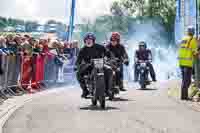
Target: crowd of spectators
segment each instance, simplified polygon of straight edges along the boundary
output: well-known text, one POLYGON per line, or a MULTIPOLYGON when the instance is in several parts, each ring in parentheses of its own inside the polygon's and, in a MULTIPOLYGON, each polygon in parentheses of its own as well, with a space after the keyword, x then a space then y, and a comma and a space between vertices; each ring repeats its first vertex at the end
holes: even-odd
POLYGON ((1 89, 2 87, 6 88, 9 87, 15 91, 19 88, 19 81, 22 88, 26 89, 31 85, 27 85, 32 82, 33 83, 36 81, 41 80, 41 84, 44 85, 46 84, 46 81, 51 80, 55 81, 59 79, 58 73, 64 62, 70 60, 71 65, 73 65, 74 61, 79 49, 78 41, 66 42, 68 41, 62 41, 58 39, 54 39, 42 37, 40 38, 35 38, 30 35, 22 35, 18 34, 14 35, 10 34, 5 36, 0 36, 0 71, 1 77, 0 81, 1 89), (6 80, 6 87, 2 84, 5 84, 3 80, 6 80), (42 75, 38 79, 38 73, 42 75), (41 56, 41 59, 37 58, 41 56), (4 74, 4 79, 3 77, 4 74))

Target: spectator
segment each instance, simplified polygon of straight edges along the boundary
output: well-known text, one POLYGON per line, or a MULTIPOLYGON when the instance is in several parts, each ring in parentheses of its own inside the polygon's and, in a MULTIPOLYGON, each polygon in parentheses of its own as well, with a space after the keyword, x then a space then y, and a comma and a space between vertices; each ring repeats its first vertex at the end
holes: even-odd
POLYGON ((71 44, 69 42, 65 42, 64 45, 64 52, 65 56, 69 59, 71 59, 73 55, 71 48, 71 44))
MULTIPOLYGON (((6 48, 6 41, 4 37, 2 36, 0 36, 0 49, 5 48, 6 48)), ((2 58, 3 50, 1 51, 0 60, 0 75, 4 74, 3 73, 2 62, 2 58)))
MULTIPOLYGON (((29 85, 33 80, 33 79, 38 80, 38 77, 36 77, 36 73, 38 72, 38 66, 41 66, 39 72, 40 73, 45 73, 45 80, 55 81, 58 80, 58 68, 61 74, 63 71, 62 64, 64 63, 68 64, 68 59, 63 55, 68 53, 68 57, 71 58, 77 53, 78 47, 78 41, 73 41, 72 43, 66 42, 65 43, 57 39, 58 40, 51 40, 50 38, 46 39, 43 38, 39 40, 35 39, 35 38, 28 35, 22 35, 18 34, 14 35, 10 34, 6 36, 5 37, 1 36, 0 37, 0 49, 4 52, 1 53, 5 53, 9 56, 5 56, 6 63, 8 64, 8 67, 5 74, 7 78, 8 82, 9 89, 11 89, 15 92, 17 92, 17 87, 9 87, 12 86, 17 86, 18 84, 19 76, 21 77, 21 81, 23 89, 27 89, 29 85), (34 54, 35 55, 39 55, 39 59, 37 56, 34 59, 34 54), (44 72, 41 69, 45 68, 44 72), (20 56, 22 55, 28 55, 26 56, 20 56), (50 54, 50 50, 52 51, 50 54), (3 51, 4 49, 6 52, 3 51)), ((4 74, 2 69, 6 68, 2 66, 2 58, 0 54, 0 74, 4 74)), ((43 77, 41 77, 42 79, 43 81, 43 77)))
POLYGON ((14 41, 14 36, 10 34, 10 35, 7 36, 6 41, 7 48, 10 50, 11 54, 13 54, 17 52, 17 46, 15 40, 14 41))
POLYGON ((29 42, 26 41, 22 46, 24 51, 24 54, 28 56, 31 56, 32 54, 33 47, 32 46, 29 42))
POLYGON ((6 39, 2 36, 0 36, 0 48, 6 48, 6 39))
POLYGON ((79 50, 78 41, 76 40, 72 42, 72 54, 75 56, 77 56, 79 52, 79 50))

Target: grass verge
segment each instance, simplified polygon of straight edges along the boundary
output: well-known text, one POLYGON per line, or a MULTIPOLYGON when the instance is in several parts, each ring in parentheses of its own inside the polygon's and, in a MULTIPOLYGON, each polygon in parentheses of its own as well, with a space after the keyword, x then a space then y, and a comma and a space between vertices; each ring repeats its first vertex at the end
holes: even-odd
MULTIPOLYGON (((199 98, 200 100, 200 90, 193 84, 192 84, 188 91, 189 97, 189 98, 194 99, 198 99, 199 98)), ((176 98, 180 98, 181 91, 180 87, 176 86, 177 87, 170 87, 168 90, 168 96, 176 98)))

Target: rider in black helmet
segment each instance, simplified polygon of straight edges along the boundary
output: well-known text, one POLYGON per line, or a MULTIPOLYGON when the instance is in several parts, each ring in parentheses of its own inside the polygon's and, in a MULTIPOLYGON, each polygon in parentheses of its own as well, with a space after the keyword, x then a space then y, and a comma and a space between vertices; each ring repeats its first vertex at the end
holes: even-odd
MULTIPOLYGON (((82 70, 82 66, 83 66, 90 63, 91 59, 100 58, 105 58, 103 57, 108 56, 109 58, 109 54, 106 50, 105 47, 96 43, 96 38, 94 34, 92 33, 87 33, 84 38, 84 41, 85 45, 82 49, 81 48, 76 62, 77 72, 77 78, 79 82, 83 92, 81 97, 84 98, 86 98, 89 93, 89 91, 88 91, 85 83, 84 76, 85 75, 91 72, 92 68, 90 67, 89 66, 86 70, 82 70), (82 65, 83 64, 85 65, 82 65)), ((105 73, 105 79, 110 77, 108 73, 105 73)), ((109 89, 107 85, 106 86, 106 90, 108 90, 109 89)))
POLYGON ((156 76, 152 63, 151 65, 152 58, 152 54, 151 50, 147 49, 147 45, 146 42, 142 41, 139 43, 139 48, 140 49, 136 50, 135 57, 135 70, 134 74, 135 78, 135 82, 139 81, 138 80, 139 73, 137 67, 138 69, 139 61, 149 61, 149 63, 147 64, 150 69, 150 73, 151 77, 154 82, 156 81, 156 76))

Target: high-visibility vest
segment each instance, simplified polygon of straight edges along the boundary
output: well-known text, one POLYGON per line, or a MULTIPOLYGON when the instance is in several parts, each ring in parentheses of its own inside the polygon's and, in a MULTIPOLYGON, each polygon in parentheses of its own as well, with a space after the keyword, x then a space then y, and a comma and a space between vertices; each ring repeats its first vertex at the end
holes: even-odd
POLYGON ((178 57, 179 61, 179 66, 193 67, 194 57, 194 56, 197 52, 197 39, 195 37, 187 36, 189 37, 185 37, 182 41, 179 48, 178 55, 179 53, 178 57))

